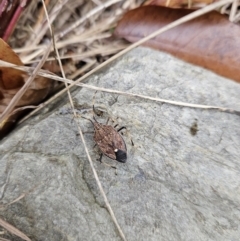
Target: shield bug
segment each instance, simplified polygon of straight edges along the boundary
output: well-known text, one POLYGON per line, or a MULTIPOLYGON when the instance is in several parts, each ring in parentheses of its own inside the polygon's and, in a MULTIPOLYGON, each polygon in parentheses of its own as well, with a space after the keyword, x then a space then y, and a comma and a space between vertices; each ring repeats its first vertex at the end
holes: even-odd
POLYGON ((100 162, 103 154, 110 158, 119 162, 125 163, 127 159, 127 149, 126 144, 122 136, 119 132, 126 127, 122 127, 118 130, 116 130, 113 126, 109 125, 105 125, 98 122, 95 117, 94 114, 95 110, 93 105, 93 120, 83 117, 84 118, 90 120, 94 127, 94 140, 100 149, 102 153, 100 157, 100 162))

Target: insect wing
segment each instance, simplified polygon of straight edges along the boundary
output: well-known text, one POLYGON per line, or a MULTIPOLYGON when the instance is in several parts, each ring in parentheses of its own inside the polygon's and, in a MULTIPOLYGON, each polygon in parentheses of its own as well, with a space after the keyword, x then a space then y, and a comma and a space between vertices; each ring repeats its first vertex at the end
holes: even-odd
POLYGON ((95 130, 94 139, 96 143, 99 147, 103 154, 114 160, 116 160, 116 154, 114 151, 115 149, 119 149, 125 152, 127 152, 127 150, 125 142, 123 138, 112 126, 108 125, 101 125, 101 128, 95 130))

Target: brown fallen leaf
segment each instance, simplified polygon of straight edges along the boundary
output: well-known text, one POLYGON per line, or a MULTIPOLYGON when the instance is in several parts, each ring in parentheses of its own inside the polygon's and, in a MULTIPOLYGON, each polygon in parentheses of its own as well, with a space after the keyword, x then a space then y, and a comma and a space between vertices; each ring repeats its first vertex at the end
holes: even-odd
MULTIPOLYGON (((228 21, 227 17, 215 11, 214 11, 178 26, 152 39, 144 44, 146 46, 152 47, 169 53, 188 62, 198 65, 213 71, 220 75, 234 80, 240 83, 240 71, 239 67, 240 63, 240 55, 239 57, 240 47, 239 41, 240 35, 240 27, 228 21)), ((119 23, 115 31, 115 35, 126 39, 131 42, 135 42, 166 25, 192 12, 194 10, 182 9, 172 9, 163 7, 151 6, 144 6, 127 12, 119 23)))
MULTIPOLYGON (((1 75, 0 84, 1 84, 3 89, 12 89, 20 87, 24 84, 23 76, 22 78, 21 74, 22 72, 18 70, 11 68, 4 68, 0 67, 0 71, 1 75)), ((9 45, 7 45, 1 38, 0 41, 0 59, 17 65, 23 66, 23 64, 22 62, 17 55, 12 50, 9 45)))
MULTIPOLYGON (((22 71, 7 67, 0 67, 0 116, 4 111, 9 104, 12 99, 19 90, 24 84, 28 77, 26 73, 22 71)), ((36 105, 45 99, 50 92, 53 88, 53 82, 47 78, 41 77, 37 77, 31 84, 20 100, 17 104, 13 109, 13 111, 20 107, 31 105, 36 105)), ((23 64, 19 58, 10 47, 0 38, 0 60, 2 60, 16 65, 23 66, 23 64)), ((11 114, 0 123, 0 140, 9 131, 23 112, 24 111, 15 111, 14 114, 11 114)))
POLYGON ((173 8, 193 8, 195 9, 203 7, 214 2, 219 1, 217 0, 149 0, 145 2, 144 5, 148 5, 163 6, 173 8))

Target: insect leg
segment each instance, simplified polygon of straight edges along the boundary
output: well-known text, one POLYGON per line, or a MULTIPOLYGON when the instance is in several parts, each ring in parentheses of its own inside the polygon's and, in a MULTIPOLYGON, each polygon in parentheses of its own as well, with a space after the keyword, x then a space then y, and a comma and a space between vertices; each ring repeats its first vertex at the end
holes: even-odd
POLYGON ((116 131, 119 132, 124 129, 126 129, 126 127, 124 126, 120 128, 116 131))
POLYGON ((109 116, 105 125, 108 125, 108 123, 110 119, 109 116))
POLYGON ((92 102, 92 106, 93 110, 92 109, 93 114, 92 112, 93 116, 93 118, 96 122, 95 117, 95 113, 97 116, 97 111, 96 111, 94 106, 95 102, 95 98, 97 91, 95 91, 92 102))
POLYGON ((82 133, 84 134, 94 134, 94 131, 86 131, 84 132, 82 133))
POLYGON ((101 163, 112 168, 117 169, 116 167, 108 164, 102 161, 103 154, 100 154, 100 158, 96 160, 100 161, 100 163, 101 163))
POLYGON ((99 159, 96 159, 101 163, 102 163, 102 159, 103 155, 101 152, 99 159))
POLYGON ((131 143, 133 147, 134 145, 134 143, 131 137, 131 143))

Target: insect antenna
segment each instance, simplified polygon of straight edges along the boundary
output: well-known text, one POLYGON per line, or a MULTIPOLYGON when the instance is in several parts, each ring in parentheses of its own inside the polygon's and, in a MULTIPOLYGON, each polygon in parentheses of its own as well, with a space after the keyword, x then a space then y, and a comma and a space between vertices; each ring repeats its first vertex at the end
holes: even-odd
POLYGON ((93 105, 92 110, 93 120, 89 118, 85 117, 81 115, 81 117, 89 121, 93 124, 94 127, 96 127, 96 123, 98 123, 98 122, 95 117, 95 107, 94 109, 95 96, 97 91, 96 91, 93 97, 93 105))
POLYGON ((95 97, 97 92, 96 90, 93 97, 92 108, 92 113, 94 121, 98 123, 98 121, 96 119, 95 115, 96 111, 94 106, 95 102, 95 97))
POLYGON ((81 117, 90 121, 93 125, 94 127, 94 122, 89 118, 87 118, 83 116, 81 116, 81 117))
POLYGON ((93 111, 92 109, 93 115, 93 117, 94 121, 98 123, 97 119, 96 121, 95 113, 96 113, 94 105, 93 106, 93 111))

